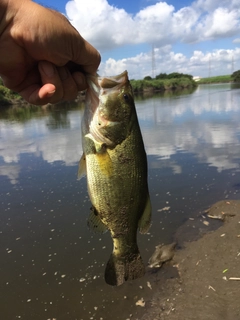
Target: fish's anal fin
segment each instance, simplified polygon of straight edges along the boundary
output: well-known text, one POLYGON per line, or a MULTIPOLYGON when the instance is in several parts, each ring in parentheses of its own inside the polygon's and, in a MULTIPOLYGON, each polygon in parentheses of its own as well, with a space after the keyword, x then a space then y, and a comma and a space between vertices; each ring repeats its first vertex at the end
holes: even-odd
POLYGON ((102 142, 97 141, 92 135, 93 134, 89 133, 85 135, 85 138, 87 138, 93 141, 96 151, 97 155, 98 153, 102 153, 106 152, 106 144, 102 142))
POLYGON ((83 154, 79 161, 78 169, 78 173, 77 177, 79 181, 83 176, 87 175, 86 174, 86 158, 84 152, 83 154))
POLYGON ((91 211, 88 219, 87 222, 88 227, 93 231, 97 233, 104 233, 108 231, 108 229, 106 225, 102 222, 95 208, 93 207, 91 207, 91 211))
POLYGON ((143 234, 147 233, 150 227, 151 223, 151 204, 149 195, 148 195, 146 203, 143 214, 139 220, 138 224, 139 230, 140 233, 143 234))

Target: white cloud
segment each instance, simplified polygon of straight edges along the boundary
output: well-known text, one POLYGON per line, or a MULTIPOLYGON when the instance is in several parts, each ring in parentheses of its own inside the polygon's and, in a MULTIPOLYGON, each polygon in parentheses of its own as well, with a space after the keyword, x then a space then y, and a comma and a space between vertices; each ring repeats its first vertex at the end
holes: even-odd
POLYGON ((207 12, 214 11, 215 8, 220 7, 226 7, 232 10, 233 9, 239 8, 239 0, 198 0, 194 2, 193 2, 192 6, 196 9, 197 9, 203 12, 207 12))
POLYGON ((126 43, 130 43, 132 41, 126 36, 128 35, 133 36, 135 27, 131 15, 127 13, 124 9, 119 9, 108 4, 107 0, 91 0, 85 1, 75 0, 73 1, 69 1, 66 5, 66 13, 73 25, 78 29, 82 36, 92 43, 98 50, 107 50, 126 43))
POLYGON ((102 63, 99 69, 101 75, 111 75, 118 74, 124 71, 124 70, 128 70, 129 75, 130 79, 135 79, 139 78, 139 73, 141 73, 141 75, 149 75, 149 66, 151 63, 151 55, 149 54, 144 54, 142 53, 136 56, 119 60, 117 60, 110 58, 105 62, 107 63, 102 63))
MULTIPOLYGON (((232 62, 234 59, 235 70, 240 69, 240 48, 236 48, 233 50, 220 49, 205 53, 198 50, 194 51, 190 57, 188 57, 181 53, 176 53, 172 51, 171 46, 166 46, 162 48, 155 48, 155 75, 159 74, 163 72, 170 73, 175 71, 205 77, 210 73, 212 75, 232 74, 232 62)), ((110 58, 104 63, 101 64, 99 71, 101 75, 112 75, 120 73, 128 69, 130 79, 141 79, 148 75, 152 76, 152 52, 151 50, 147 53, 141 53, 134 57, 126 58, 117 60, 110 58)))
POLYGON ((204 22, 204 25, 198 28, 198 32, 204 33, 203 34, 202 40, 209 40, 216 39, 220 37, 226 37, 238 34, 240 26, 240 19, 239 21, 240 14, 240 10, 235 9, 231 10, 227 8, 222 8, 220 7, 215 10, 207 16, 204 22))
POLYGON ((171 21, 173 12, 174 11, 174 7, 164 2, 159 2, 154 5, 149 6, 141 10, 134 18, 134 27, 137 31, 137 36, 132 40, 136 43, 148 43, 157 42, 166 43, 166 34, 169 34, 171 27, 168 22, 171 21))
MULTIPOLYGON (((208 64, 211 59, 212 75, 227 74, 232 73, 231 61, 234 54, 235 70, 240 69, 239 52, 238 48, 226 50, 224 43, 220 51, 220 41, 228 37, 238 36, 240 32, 240 11, 239 0, 197 0, 190 5, 177 10, 171 5, 165 2, 157 2, 156 4, 147 6, 134 14, 130 14, 125 10, 109 4, 107 0, 71 0, 66 5, 66 13, 72 23, 86 39, 98 49, 101 53, 105 53, 105 59, 100 68, 100 72, 105 75, 121 73, 127 68, 132 78, 138 79, 151 74, 152 62, 151 45, 155 46, 156 74, 163 72, 170 72, 177 71, 207 77, 209 68, 208 64), (207 41, 211 41, 211 49, 214 43, 218 43, 218 47, 214 50, 205 51, 196 50, 191 54, 189 48, 196 49, 196 44, 204 42, 206 46, 207 41), (130 57, 128 52, 135 46, 145 44, 144 52, 140 52, 134 56, 130 57), (127 46, 132 46, 128 51, 122 50, 121 55, 122 59, 115 59, 114 50, 127 46), (172 50, 176 44, 181 44, 181 51, 172 50), (188 44, 187 54, 183 52, 188 44), (146 44, 148 44, 149 52, 146 52, 146 44)), ((238 44, 240 40, 237 38, 231 42, 238 44)))
POLYGON ((86 1, 76 0, 71 0, 66 5, 66 13, 72 23, 86 39, 94 45, 98 50, 103 51, 128 44, 154 43, 160 46, 168 44, 172 44, 177 41, 188 42, 195 42, 207 40, 211 40, 234 35, 239 33, 240 29, 240 9, 237 5, 237 0, 218 1, 214 0, 210 1, 202 0, 193 3, 192 6, 184 7, 177 11, 173 6, 163 2, 158 2, 154 5, 147 6, 134 15, 128 13, 123 9, 112 6, 105 0, 90 0, 86 1))

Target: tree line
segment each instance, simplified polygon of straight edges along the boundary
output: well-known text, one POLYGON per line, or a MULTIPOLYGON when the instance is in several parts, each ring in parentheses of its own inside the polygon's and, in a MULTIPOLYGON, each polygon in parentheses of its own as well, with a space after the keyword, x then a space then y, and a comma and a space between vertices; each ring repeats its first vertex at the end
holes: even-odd
POLYGON ((153 78, 150 76, 148 76, 144 77, 144 80, 163 79, 161 80, 170 79, 174 79, 185 78, 189 78, 191 81, 193 78, 193 76, 188 74, 178 73, 179 72, 174 72, 169 74, 163 73, 161 73, 155 76, 157 77, 153 78))
POLYGON ((232 80, 233 78, 233 82, 235 82, 240 83, 240 70, 233 72, 233 73, 231 76, 232 80))

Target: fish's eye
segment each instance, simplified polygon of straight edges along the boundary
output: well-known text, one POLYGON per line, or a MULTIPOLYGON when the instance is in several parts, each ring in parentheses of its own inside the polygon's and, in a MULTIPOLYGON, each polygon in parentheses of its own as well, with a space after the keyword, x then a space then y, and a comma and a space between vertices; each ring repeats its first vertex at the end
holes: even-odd
POLYGON ((123 97, 126 102, 127 100, 128 102, 129 98, 128 94, 123 94, 123 97))

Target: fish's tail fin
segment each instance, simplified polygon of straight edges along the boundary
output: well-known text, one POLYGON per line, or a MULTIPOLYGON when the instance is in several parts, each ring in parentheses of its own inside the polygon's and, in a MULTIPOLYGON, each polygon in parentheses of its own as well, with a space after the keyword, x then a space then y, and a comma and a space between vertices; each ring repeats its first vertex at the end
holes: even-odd
POLYGON ((142 277, 145 273, 145 267, 139 252, 134 253, 127 255, 129 256, 120 257, 114 254, 114 251, 111 255, 109 260, 106 266, 105 273, 105 280, 107 284, 114 286, 118 286, 122 284, 126 281, 129 280, 133 280, 142 277))

